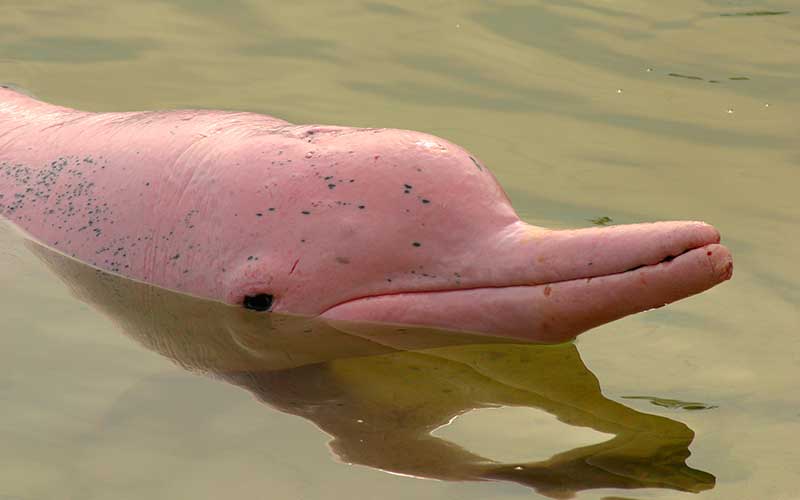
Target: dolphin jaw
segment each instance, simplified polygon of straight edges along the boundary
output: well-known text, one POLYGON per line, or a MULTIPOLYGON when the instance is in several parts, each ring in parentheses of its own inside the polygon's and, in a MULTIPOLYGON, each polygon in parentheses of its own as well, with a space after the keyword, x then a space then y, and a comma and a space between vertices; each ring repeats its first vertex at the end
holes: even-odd
MULTIPOLYGON (((423 325, 508 337, 537 342, 559 342, 571 339, 584 331, 627 315, 655 308, 701 292, 731 278, 733 266, 729 250, 719 243, 719 233, 713 227, 700 223, 665 223, 655 231, 648 225, 640 225, 645 238, 640 241, 633 237, 631 246, 635 253, 641 252, 640 259, 631 261, 630 256, 610 256, 614 262, 567 272, 558 269, 547 279, 535 279, 520 283, 514 276, 507 283, 493 282, 438 289, 393 290, 348 299, 325 309, 320 315, 323 319, 423 325), (652 241, 663 233, 674 240, 654 247, 652 241)), ((567 235, 566 241, 579 243, 584 233, 591 236, 591 229, 574 231, 567 235)), ((637 228, 620 226, 617 231, 624 239, 626 230, 635 235, 637 228)), ((609 249, 623 248, 618 241, 609 240, 609 249)), ((536 245, 538 237, 544 233, 534 233, 531 242, 536 245)))

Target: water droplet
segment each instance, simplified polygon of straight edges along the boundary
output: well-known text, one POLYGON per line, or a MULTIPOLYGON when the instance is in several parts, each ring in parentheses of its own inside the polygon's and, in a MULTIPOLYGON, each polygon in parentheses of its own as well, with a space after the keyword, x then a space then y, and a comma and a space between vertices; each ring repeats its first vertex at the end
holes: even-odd
POLYGON ((457 28, 460 28, 461 27, 460 23, 458 23, 454 26, 457 28))
POLYGON ((770 104, 769 103, 765 103, 764 106, 766 108, 770 107, 770 104))
POLYGON ((654 69, 649 67, 647 68, 646 69, 647 72, 652 72, 653 70, 654 69))
POLYGON ((364 423, 364 420, 362 419, 357 419, 357 423, 364 423))
POLYGON ((623 93, 623 90, 622 89, 618 89, 617 88, 616 93, 619 94, 623 93))
POLYGON ((517 466, 513 468, 515 469, 513 470, 519 470, 517 471, 523 470, 525 469, 521 466, 517 466))
POLYGON ((727 114, 732 114, 734 113, 734 109, 733 108, 729 108, 727 111, 727 114))

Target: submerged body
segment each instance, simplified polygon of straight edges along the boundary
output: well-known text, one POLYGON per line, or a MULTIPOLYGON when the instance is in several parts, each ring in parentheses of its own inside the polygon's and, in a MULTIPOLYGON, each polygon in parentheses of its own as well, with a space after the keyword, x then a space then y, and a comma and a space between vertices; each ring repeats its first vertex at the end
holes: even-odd
POLYGON ((250 297, 267 297, 261 309, 326 318, 429 325, 546 342, 567 340, 594 326, 697 293, 731 277, 732 262, 714 227, 698 222, 670 222, 552 232, 520 221, 498 183, 481 162, 461 148, 442 139, 413 131, 298 125, 258 114, 214 111, 181 111, 126 113, 88 113, 46 104, 6 88, 0 88, 0 214, 40 241, 96 267, 159 286, 233 304, 245 304, 250 297))

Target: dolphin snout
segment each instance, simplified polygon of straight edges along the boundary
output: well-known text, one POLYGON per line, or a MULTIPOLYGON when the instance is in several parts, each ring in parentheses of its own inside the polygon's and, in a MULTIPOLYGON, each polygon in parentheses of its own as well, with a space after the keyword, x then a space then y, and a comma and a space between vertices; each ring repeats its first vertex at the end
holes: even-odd
POLYGON ((730 278, 733 266, 731 254, 721 243, 719 232, 712 226, 699 222, 662 222, 604 228, 552 231, 520 223, 495 242, 495 247, 482 253, 486 266, 492 266, 491 279, 460 289, 418 289, 357 299, 329 309, 321 316, 327 319, 430 325, 457 330, 476 332, 537 342, 560 342, 570 340, 586 330, 631 314, 659 307, 706 290, 730 278))
POLYGON ((722 282, 731 279, 733 274, 733 259, 731 253, 725 246, 718 244, 713 244, 706 247, 706 252, 713 275, 717 282, 722 282))

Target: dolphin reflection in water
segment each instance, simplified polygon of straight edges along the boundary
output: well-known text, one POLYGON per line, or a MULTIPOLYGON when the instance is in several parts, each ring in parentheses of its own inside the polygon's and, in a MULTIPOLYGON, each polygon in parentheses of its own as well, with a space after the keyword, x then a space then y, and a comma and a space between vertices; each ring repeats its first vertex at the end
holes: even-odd
POLYGON ((60 254, 31 240, 26 243, 71 289, 76 296, 111 317, 129 337, 187 369, 220 379, 250 391, 256 399, 281 411, 306 418, 333 437, 330 447, 342 461, 415 477, 455 481, 503 480, 522 484, 552 498, 569 498, 579 491, 600 488, 664 488, 693 492, 714 488, 715 477, 685 464, 694 434, 685 424, 660 416, 642 413, 603 397, 598 380, 583 363, 574 344, 538 345, 450 331, 341 322, 275 314, 259 314, 237 307, 191 297, 110 274, 60 254), (504 406, 541 409, 569 425, 615 435, 603 443, 566 450, 540 462, 502 463, 479 455, 431 433, 470 410, 504 406))

